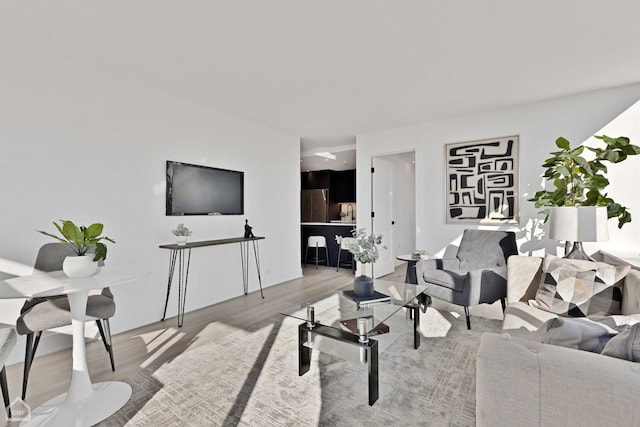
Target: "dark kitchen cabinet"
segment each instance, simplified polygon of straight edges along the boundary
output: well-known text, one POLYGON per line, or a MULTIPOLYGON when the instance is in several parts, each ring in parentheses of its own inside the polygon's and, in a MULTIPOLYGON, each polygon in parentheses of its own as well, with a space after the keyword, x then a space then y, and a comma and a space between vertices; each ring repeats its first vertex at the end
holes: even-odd
POLYGON ((328 170, 322 170, 320 171, 315 171, 305 172, 301 173, 301 190, 322 189, 331 189, 331 175, 332 171, 328 170))
POLYGON ((335 171, 328 170, 305 172, 301 173, 301 190, 320 189, 329 189, 329 196, 330 202, 335 203, 356 202, 356 175, 355 170, 335 171))
POLYGON ((332 187, 329 188, 334 195, 333 201, 340 203, 356 202, 356 177, 355 170, 346 170, 344 171, 334 171, 331 178, 332 187))

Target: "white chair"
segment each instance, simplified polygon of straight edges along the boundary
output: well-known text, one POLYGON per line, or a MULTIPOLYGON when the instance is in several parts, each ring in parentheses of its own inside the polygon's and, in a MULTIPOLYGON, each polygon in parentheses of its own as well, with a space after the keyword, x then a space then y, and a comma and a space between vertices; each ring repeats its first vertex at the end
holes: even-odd
POLYGON ((356 242, 356 239, 352 237, 343 237, 339 246, 337 261, 336 266, 337 266, 336 271, 339 271, 340 266, 347 267, 355 271, 355 263, 353 258, 353 254, 349 253, 348 247, 356 242), (341 255, 342 251, 346 251, 348 255, 346 260, 341 260, 341 255))
POLYGON ((11 419, 10 402, 7 384, 6 375, 5 362, 7 359, 16 343, 16 331, 12 328, 0 328, 0 365, 2 368, 0 371, 0 384, 8 419, 11 419))
POLYGON ((315 256, 311 259, 315 264, 317 268, 319 262, 324 262, 328 267, 328 250, 326 242, 326 238, 323 236, 309 236, 307 241, 307 245, 305 253, 305 267, 307 262, 309 249, 311 248, 315 248, 315 256), (323 248, 324 250, 324 258, 319 258, 319 250, 323 248))

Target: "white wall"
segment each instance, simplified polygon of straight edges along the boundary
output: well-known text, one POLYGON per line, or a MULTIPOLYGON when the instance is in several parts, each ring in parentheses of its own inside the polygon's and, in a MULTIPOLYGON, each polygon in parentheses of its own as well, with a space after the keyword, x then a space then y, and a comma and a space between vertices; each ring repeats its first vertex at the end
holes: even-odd
MULTIPOLYGON (((26 270, 15 268, 15 263, 32 266, 39 246, 51 240, 34 231, 38 229, 53 231, 52 220, 71 219, 80 224, 104 222, 106 234, 118 242, 110 246, 106 266, 134 272, 149 272, 149 277, 133 284, 113 289, 117 303, 117 315, 111 320, 112 332, 116 333, 160 320, 166 293, 169 252, 158 248, 158 244, 173 243, 172 229, 181 221, 194 231, 192 241, 243 236, 245 217, 257 235, 267 237, 260 244, 262 282, 265 287, 301 276, 299 257, 299 159, 300 145, 297 137, 208 109, 147 88, 135 87, 71 65, 57 58, 0 44, 0 151, 0 177, 2 208, 0 212, 0 272, 17 274, 26 270), (174 160, 245 171, 245 215, 214 217, 165 217, 165 160, 174 160)), ((234 245, 193 249, 186 306, 189 311, 243 294, 239 247, 234 245)), ((0 323, 14 324, 22 301, 0 301, 0 323)), ((177 314, 177 294, 173 289, 167 315, 177 314)), ((250 292, 257 289, 255 266, 250 264, 250 292)), ((20 342, 9 362, 22 360, 23 348, 20 342)), ((44 340, 38 354, 45 354, 56 346, 44 340)), ((250 295, 258 305, 260 296, 250 295)))
MULTIPOLYGON (((460 117, 408 127, 357 136, 357 199, 359 207, 358 227, 370 227, 366 213, 370 211, 370 181, 367 177, 371 156, 416 149, 416 246, 433 254, 441 254, 451 249, 468 225, 445 224, 445 193, 444 168, 445 144, 518 134, 520 138, 520 225, 498 227, 518 231, 519 249, 524 254, 562 253, 555 243, 543 237, 546 226, 542 226, 542 217, 532 203, 527 201, 542 185, 543 162, 554 149, 557 136, 563 136, 576 145, 584 142, 640 99, 640 84, 626 86, 475 115, 460 117)), ((635 228, 640 222, 640 198, 633 195, 640 173, 640 159, 635 157, 622 164, 611 166, 612 178, 610 194, 620 203, 630 208, 635 215, 635 228), (616 166, 625 166, 614 172, 616 166)), ((608 246, 640 249, 640 232, 628 225, 619 233, 613 232, 608 246)), ((639 123, 636 115, 635 121, 627 120, 627 125, 618 127, 610 136, 629 135, 636 144, 640 145, 640 136, 628 122, 639 123)), ((585 248, 591 252, 604 245, 585 244, 585 248)), ((616 222, 610 221, 609 230, 616 230, 616 222)))

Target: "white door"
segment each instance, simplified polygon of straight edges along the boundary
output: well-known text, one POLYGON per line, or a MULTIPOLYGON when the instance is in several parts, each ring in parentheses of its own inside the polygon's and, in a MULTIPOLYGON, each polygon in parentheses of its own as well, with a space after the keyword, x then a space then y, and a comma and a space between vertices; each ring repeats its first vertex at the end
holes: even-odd
POLYGON ((371 204, 373 213, 372 224, 373 233, 383 235, 382 244, 386 249, 381 247, 379 251, 379 258, 374 264, 373 277, 377 278, 394 272, 393 245, 393 165, 391 162, 377 157, 373 157, 372 162, 372 200, 371 204))

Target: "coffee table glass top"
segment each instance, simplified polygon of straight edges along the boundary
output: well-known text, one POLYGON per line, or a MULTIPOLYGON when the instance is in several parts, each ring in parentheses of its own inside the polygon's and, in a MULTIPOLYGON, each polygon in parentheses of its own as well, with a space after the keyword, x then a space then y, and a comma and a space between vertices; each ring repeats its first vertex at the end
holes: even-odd
POLYGON ((315 322, 327 326, 342 330, 349 330, 357 334, 358 318, 367 318, 367 332, 370 333, 375 330, 390 317, 406 305, 410 303, 421 293, 425 290, 426 286, 375 279, 374 284, 375 291, 390 297, 388 301, 364 303, 358 303, 345 295, 345 291, 336 291, 299 305, 291 306, 280 313, 307 322, 308 307, 314 307, 315 322))

